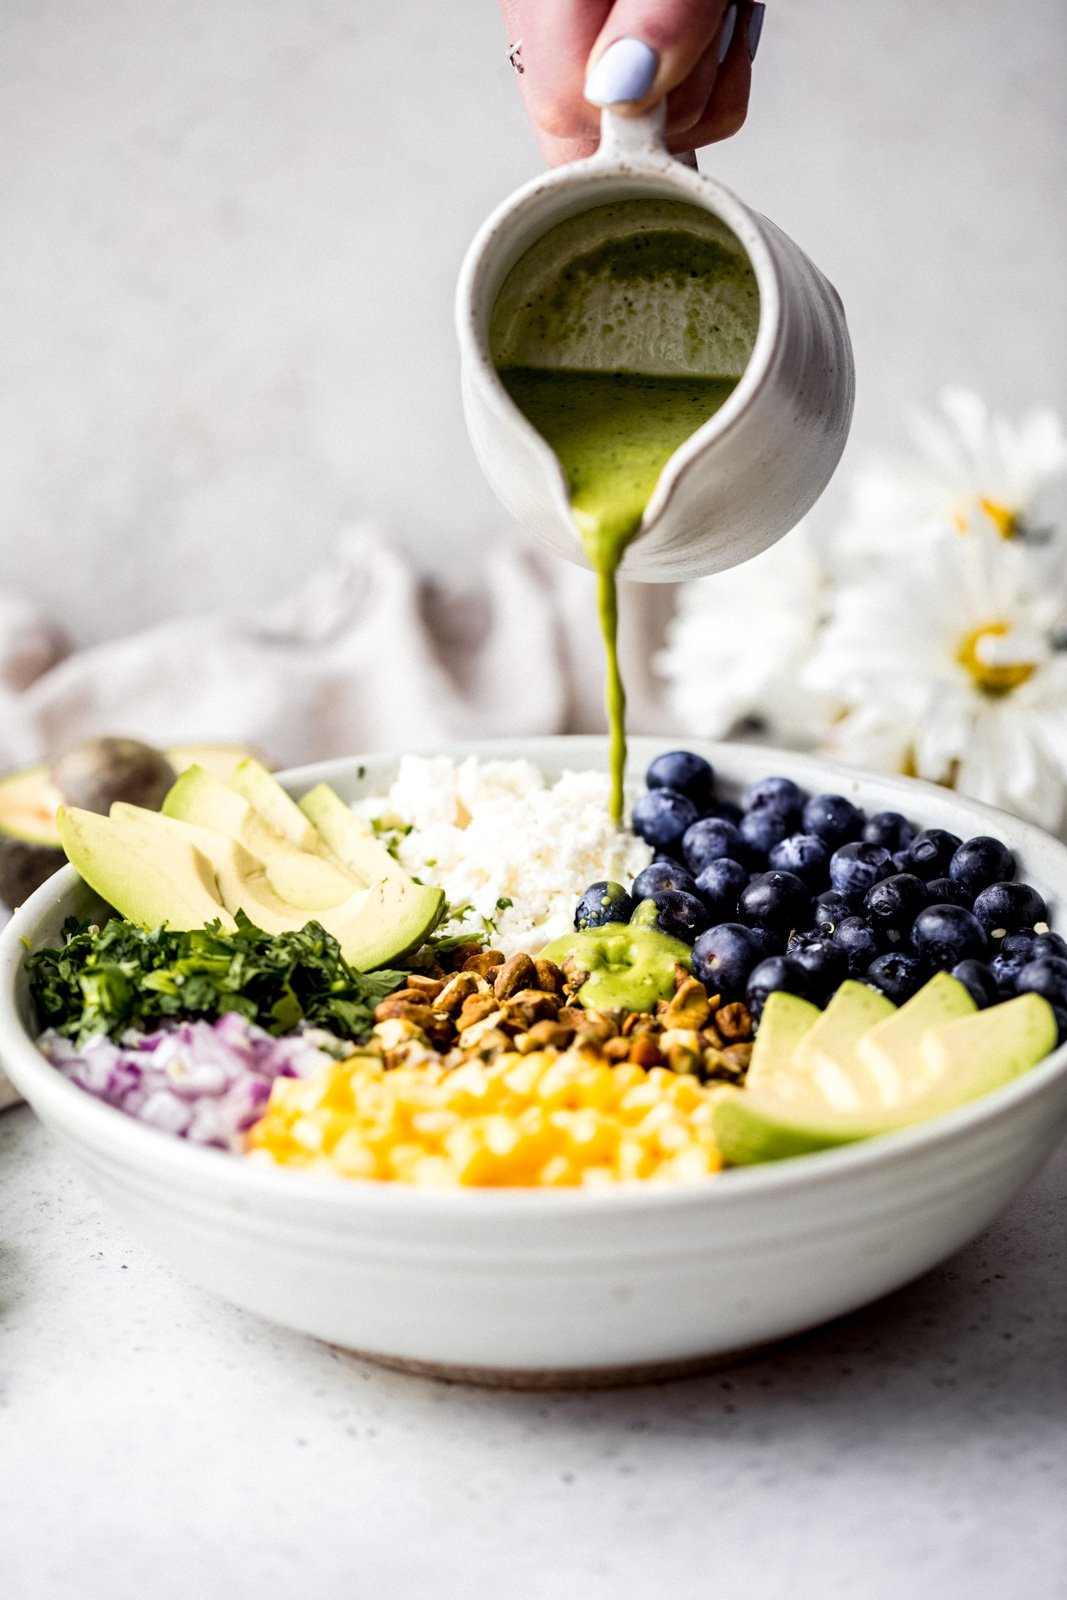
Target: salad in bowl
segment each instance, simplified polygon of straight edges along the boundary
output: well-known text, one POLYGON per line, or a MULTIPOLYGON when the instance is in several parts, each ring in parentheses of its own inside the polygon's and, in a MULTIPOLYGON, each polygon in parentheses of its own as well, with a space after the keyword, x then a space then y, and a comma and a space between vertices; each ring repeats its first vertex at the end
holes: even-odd
POLYGON ((925 1268, 978 1230, 1051 1149, 1067 1115, 1061 1034, 1067 1029, 1067 945, 1056 923, 1067 884, 1067 851, 1032 828, 912 781, 864 777, 809 758, 731 746, 680 749, 634 740, 640 778, 627 791, 627 827, 611 824, 605 741, 557 739, 328 764, 278 781, 251 759, 223 780, 193 765, 168 789, 159 811, 118 802, 107 815, 69 808, 57 820, 70 866, 38 890, 4 933, 0 1052, 14 1081, 103 1191, 198 1280, 279 1320, 383 1357, 492 1374, 644 1372, 770 1340, 860 1303, 925 1268))

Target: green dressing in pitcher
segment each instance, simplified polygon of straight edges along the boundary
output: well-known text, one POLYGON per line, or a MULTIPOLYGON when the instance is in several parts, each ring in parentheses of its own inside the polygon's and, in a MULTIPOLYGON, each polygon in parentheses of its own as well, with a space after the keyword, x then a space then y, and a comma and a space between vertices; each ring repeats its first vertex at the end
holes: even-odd
POLYGON ((672 201, 626 201, 571 217, 537 241, 510 271, 494 307, 489 342, 501 380, 524 415, 553 448, 565 472, 574 521, 598 584, 598 607, 607 660, 606 706, 609 721, 613 819, 622 826, 625 753, 625 696, 617 656, 617 570, 630 541, 636 536, 662 470, 679 446, 719 410, 736 385, 750 354, 758 320, 758 292, 749 262, 724 224, 699 208, 672 201))

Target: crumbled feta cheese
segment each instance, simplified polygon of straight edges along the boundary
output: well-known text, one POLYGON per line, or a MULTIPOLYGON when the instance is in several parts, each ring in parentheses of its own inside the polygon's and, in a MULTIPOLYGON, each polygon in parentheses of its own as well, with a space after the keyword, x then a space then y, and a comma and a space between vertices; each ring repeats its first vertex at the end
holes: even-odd
POLYGON ((405 756, 387 795, 356 803, 357 813, 384 826, 410 829, 396 840, 399 862, 420 880, 441 887, 452 906, 470 906, 462 918, 449 924, 448 933, 489 934, 492 945, 509 955, 522 948, 531 953, 572 929, 575 901, 591 882, 610 879, 627 885, 652 859, 652 850, 631 832, 615 830, 609 813, 610 783, 607 773, 567 771, 553 784, 530 762, 405 756))

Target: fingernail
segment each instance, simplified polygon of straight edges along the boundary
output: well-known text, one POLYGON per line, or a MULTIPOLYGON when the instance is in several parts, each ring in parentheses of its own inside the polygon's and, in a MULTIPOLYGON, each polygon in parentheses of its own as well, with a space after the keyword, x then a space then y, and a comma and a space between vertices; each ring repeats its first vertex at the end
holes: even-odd
POLYGON ((738 7, 736 3, 731 4, 725 15, 721 28, 717 52, 717 61, 719 65, 723 63, 728 53, 734 36, 737 19, 738 7))
POLYGON ((766 6, 762 3, 757 3, 753 5, 748 25, 748 46, 750 61, 754 61, 759 44, 762 31, 766 6))
POLYGON ((615 41, 598 60, 587 77, 584 89, 585 100, 600 107, 641 100, 649 93, 655 80, 659 62, 658 53, 640 39, 623 38, 615 41))

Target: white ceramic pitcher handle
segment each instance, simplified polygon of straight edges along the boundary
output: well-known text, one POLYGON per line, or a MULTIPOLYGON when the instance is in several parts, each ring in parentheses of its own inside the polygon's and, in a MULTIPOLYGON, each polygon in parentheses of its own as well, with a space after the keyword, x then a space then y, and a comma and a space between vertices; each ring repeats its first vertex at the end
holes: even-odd
POLYGON ((629 159, 667 156, 665 129, 666 107, 663 101, 639 117, 623 115, 609 107, 603 109, 601 115, 601 134, 597 158, 612 165, 629 159))

